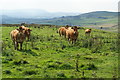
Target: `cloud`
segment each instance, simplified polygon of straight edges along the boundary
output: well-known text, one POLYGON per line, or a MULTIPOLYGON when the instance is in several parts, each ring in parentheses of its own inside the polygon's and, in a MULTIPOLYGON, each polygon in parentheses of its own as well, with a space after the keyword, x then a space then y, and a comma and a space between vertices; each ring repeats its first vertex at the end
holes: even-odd
POLYGON ((0 4, 2 8, 3 9, 7 10, 16 9, 41 9, 46 10, 50 12, 84 12, 99 11, 117 11, 118 3, 119 0, 2 0, 0 4))

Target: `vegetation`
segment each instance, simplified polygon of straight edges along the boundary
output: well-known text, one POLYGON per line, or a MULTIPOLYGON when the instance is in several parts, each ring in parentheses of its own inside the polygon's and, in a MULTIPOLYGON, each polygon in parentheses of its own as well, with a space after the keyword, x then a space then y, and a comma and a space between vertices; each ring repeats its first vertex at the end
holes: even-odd
POLYGON ((116 33, 108 32, 102 30, 92 29, 92 32, 90 37, 85 36, 84 31, 85 28, 79 29, 79 36, 77 41, 76 44, 69 44, 66 38, 60 37, 58 33, 57 32, 58 27, 42 25, 43 26, 35 26, 37 27, 29 26, 32 30, 30 41, 25 41, 23 45, 23 50, 19 51, 15 50, 11 39, 9 34, 11 30, 13 30, 17 28, 16 26, 8 27, 0 27, 2 30, 2 74, 3 72, 2 77, 5 78, 117 78, 118 76, 118 52, 116 44, 117 44, 117 35, 116 33))

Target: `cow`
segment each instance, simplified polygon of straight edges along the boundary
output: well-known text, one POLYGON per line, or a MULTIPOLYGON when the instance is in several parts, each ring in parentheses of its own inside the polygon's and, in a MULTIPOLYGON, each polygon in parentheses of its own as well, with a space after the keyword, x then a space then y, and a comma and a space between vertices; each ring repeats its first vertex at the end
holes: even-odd
POLYGON ((58 30, 58 32, 60 36, 64 36, 66 39, 66 30, 71 29, 71 26, 70 28, 67 24, 65 27, 60 27, 58 30))
POLYGON ((12 30, 10 33, 12 41, 13 41, 15 51, 16 50, 18 50, 19 44, 20 42, 20 50, 22 50, 22 45, 25 39, 24 30, 22 27, 19 27, 19 29, 12 30))
POLYGON ((90 36, 91 30, 93 29, 86 29, 85 31, 85 35, 86 35, 90 36))
POLYGON ((66 37, 68 40, 70 44, 70 41, 72 41, 72 44, 75 43, 78 37, 78 33, 79 35, 78 30, 79 29, 81 29, 76 26, 75 26, 70 29, 66 30, 66 37))
POLYGON ((30 37, 30 33, 32 30, 27 27, 23 26, 21 26, 24 30, 25 37, 26 37, 28 41, 30 37))

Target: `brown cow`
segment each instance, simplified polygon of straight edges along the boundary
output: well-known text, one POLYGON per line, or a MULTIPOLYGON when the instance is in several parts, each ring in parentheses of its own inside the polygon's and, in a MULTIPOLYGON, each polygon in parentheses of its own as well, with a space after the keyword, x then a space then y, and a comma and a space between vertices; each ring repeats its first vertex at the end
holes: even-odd
POLYGON ((10 36, 11 34, 12 42, 13 40, 15 51, 17 49, 18 50, 19 43, 18 45, 19 42, 20 44, 20 50, 22 50, 22 44, 25 39, 24 30, 22 27, 19 27, 19 29, 14 29, 16 30, 11 31, 10 36))
POLYGON ((71 29, 71 26, 70 28, 67 24, 65 27, 60 27, 58 30, 60 36, 64 36, 66 39, 66 30, 71 29))
POLYGON ((90 36, 90 34, 92 29, 86 29, 85 32, 86 35, 90 36))
POLYGON ((30 33, 32 30, 24 26, 21 26, 24 30, 25 37, 29 40, 30 36, 30 33))
POLYGON ((79 35, 78 30, 79 29, 81 29, 76 26, 75 26, 70 29, 66 30, 66 36, 69 42, 72 41, 72 44, 75 43, 78 37, 78 33, 79 35))

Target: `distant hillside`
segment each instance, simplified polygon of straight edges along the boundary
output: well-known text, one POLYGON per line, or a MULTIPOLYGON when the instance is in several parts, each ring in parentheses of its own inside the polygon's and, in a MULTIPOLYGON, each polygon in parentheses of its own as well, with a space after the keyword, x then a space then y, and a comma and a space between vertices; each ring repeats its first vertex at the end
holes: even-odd
POLYGON ((18 24, 22 22, 25 22, 29 24, 33 23, 38 24, 47 24, 62 25, 67 25, 65 24, 74 25, 81 25, 79 26, 94 25, 109 24, 117 24, 118 19, 117 21, 118 14, 117 12, 113 12, 101 11, 95 11, 97 12, 92 12, 79 15, 75 16, 64 16, 57 18, 46 19, 32 18, 11 18, 7 16, 3 16, 2 20, 3 24, 8 24, 6 23, 10 24, 14 24, 16 23, 18 24))
POLYGON ((41 21, 42 24, 42 22, 45 23, 54 24, 59 25, 63 25, 67 24, 72 25, 91 25, 104 24, 111 23, 116 24, 117 23, 117 19, 118 13, 116 12, 110 12, 102 11, 98 11, 96 12, 92 12, 83 14, 76 16, 69 16, 65 17, 55 18, 54 19, 41 21))

